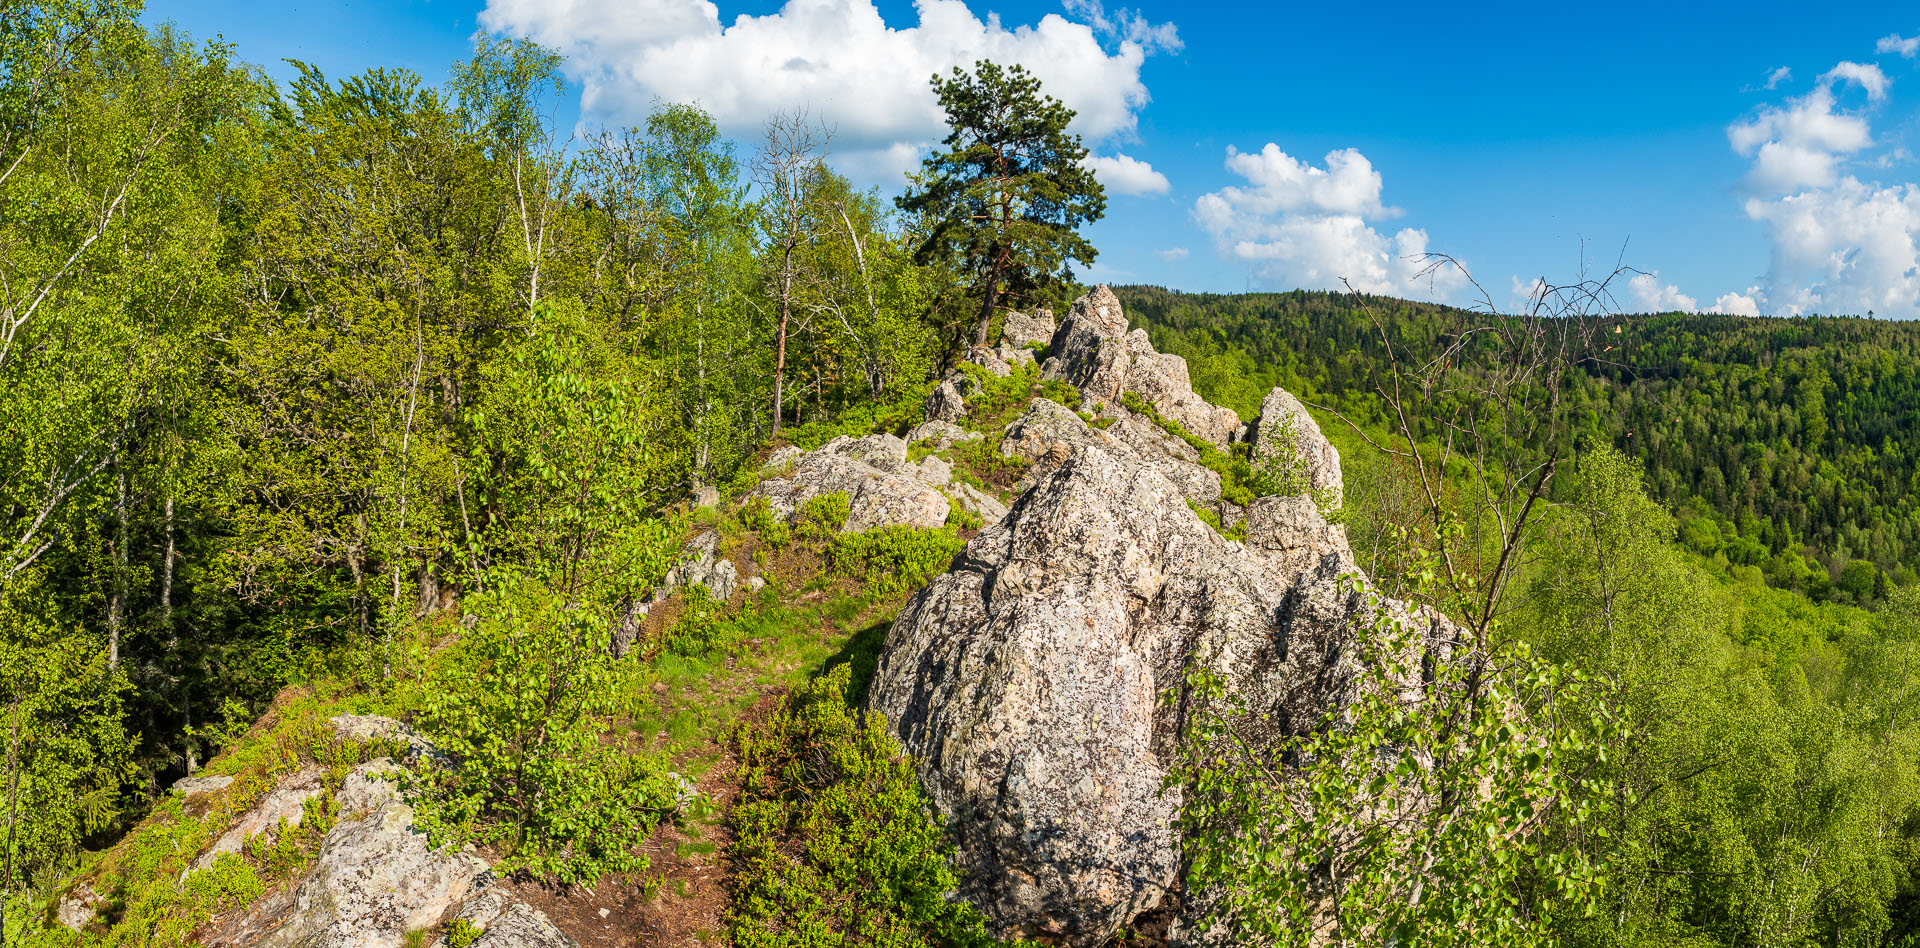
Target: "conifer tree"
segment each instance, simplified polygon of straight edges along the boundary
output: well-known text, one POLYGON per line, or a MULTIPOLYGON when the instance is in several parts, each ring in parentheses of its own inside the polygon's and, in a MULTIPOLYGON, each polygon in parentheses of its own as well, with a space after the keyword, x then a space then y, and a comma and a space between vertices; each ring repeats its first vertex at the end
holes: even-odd
POLYGON ((948 79, 932 76, 932 85, 947 116, 950 132, 943 142, 945 150, 926 158, 918 185, 897 200, 902 210, 931 216, 936 221, 916 253, 917 262, 948 261, 973 274, 980 307, 973 345, 985 346, 997 305, 1028 298, 1060 276, 1070 277, 1069 260, 1090 266, 1097 251, 1077 229, 1102 217, 1105 207, 1104 189, 1083 161, 1088 153, 1079 136, 1067 131, 1075 112, 1042 92, 1038 80, 1018 65, 1008 68, 982 60, 971 74, 956 68, 948 79))

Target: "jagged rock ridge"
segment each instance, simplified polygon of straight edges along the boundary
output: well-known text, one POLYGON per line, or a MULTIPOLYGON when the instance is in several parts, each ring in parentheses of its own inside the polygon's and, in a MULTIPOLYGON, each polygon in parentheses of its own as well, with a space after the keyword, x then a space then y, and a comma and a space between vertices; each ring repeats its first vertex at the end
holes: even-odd
MULTIPOLYGON (((1099 429, 1070 409, 1039 399, 1007 431, 1000 449, 1035 462, 1025 489, 1004 517, 982 529, 947 572, 910 600, 888 633, 867 702, 891 722, 956 844, 964 896, 986 911, 1000 934, 1093 946, 1159 915, 1178 940, 1195 937, 1193 899, 1182 900, 1178 787, 1164 787, 1193 697, 1184 685, 1190 665, 1211 668, 1267 723, 1254 739, 1273 742, 1305 728, 1350 697, 1352 631, 1371 607, 1340 578, 1357 571, 1342 528, 1329 524, 1311 495, 1263 497, 1243 511, 1246 541, 1228 541, 1193 510, 1220 497, 1219 475, 1197 463, 1192 447, 1118 405, 1125 393, 1137 394, 1190 432, 1223 448, 1246 434, 1237 417, 1193 394, 1183 360, 1154 352, 1143 331, 1128 332, 1117 300, 1103 286, 1079 301, 1054 333, 1044 372, 1078 387, 1082 411, 1103 417, 1099 429)), ((1339 456, 1292 395, 1276 389, 1253 430, 1255 452, 1296 451, 1313 492, 1339 500, 1339 456)))

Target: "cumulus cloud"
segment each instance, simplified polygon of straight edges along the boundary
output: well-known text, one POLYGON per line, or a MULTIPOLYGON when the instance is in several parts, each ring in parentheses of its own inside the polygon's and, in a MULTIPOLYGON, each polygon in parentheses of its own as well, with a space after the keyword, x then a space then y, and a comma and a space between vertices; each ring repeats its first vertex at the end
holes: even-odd
POLYGON ((1754 294, 1759 292, 1758 287, 1751 287, 1746 294, 1731 292, 1721 295, 1705 312, 1745 316, 1760 316, 1758 300, 1754 294))
POLYGON ((1768 90, 1776 89, 1782 83, 1790 80, 1792 75, 1790 67, 1782 66, 1769 72, 1764 88, 1768 90))
POLYGON ((534 40, 566 54, 568 74, 583 87, 582 109, 594 119, 635 122, 658 100, 700 104, 732 135, 750 139, 771 113, 803 107, 834 130, 835 151, 858 171, 895 173, 910 168, 924 147, 944 135, 944 120, 927 78, 986 59, 1024 65, 1042 81, 1045 91, 1078 112, 1073 128, 1093 142, 1130 140, 1149 95, 1139 73, 1150 53, 1180 48, 1177 30, 1122 10, 1111 17, 1094 1, 1071 4, 1068 17, 1051 13, 1032 25, 1008 25, 992 14, 981 20, 960 0, 916 0, 916 24, 897 28, 886 23, 872 0, 789 0, 776 12, 763 15, 739 14, 724 24, 719 6, 708 0, 489 0, 479 19, 486 30, 534 40))
POLYGON ((1903 37, 1897 33, 1893 33, 1881 38, 1876 45, 1876 52, 1881 54, 1896 53, 1906 58, 1914 58, 1920 50, 1920 34, 1913 37, 1903 37))
POLYGON ((1265 279, 1307 288, 1336 288, 1347 282, 1360 291, 1439 298, 1449 296, 1466 284, 1464 274, 1452 267, 1430 268, 1427 259, 1429 237, 1423 229, 1406 228, 1388 236, 1368 223, 1401 215, 1382 201, 1383 178, 1366 157, 1353 148, 1329 152, 1322 168, 1294 158, 1270 143, 1256 153, 1227 149, 1226 167, 1246 181, 1246 186, 1228 186, 1197 199, 1193 219, 1209 234, 1222 256, 1250 264, 1265 279))
POLYGON ((1890 82, 1876 66, 1844 62, 1821 76, 1812 92, 1788 100, 1784 105, 1765 107, 1749 120, 1734 123, 1728 130, 1729 142, 1738 154, 1755 159, 1747 182, 1754 190, 1781 192, 1803 187, 1824 187, 1835 183, 1839 160, 1873 144, 1868 121, 1862 113, 1840 110, 1835 86, 1856 85, 1867 91, 1870 103, 1884 99, 1890 82))
POLYGON ((1123 154, 1111 156, 1089 155, 1083 162, 1109 191, 1130 195, 1155 195, 1168 193, 1170 186, 1167 178, 1147 163, 1123 154))
POLYGON ((1662 313, 1669 312, 1693 312, 1699 308, 1696 299, 1681 292, 1676 285, 1660 283, 1657 272, 1638 273, 1628 281, 1628 292, 1635 306, 1642 312, 1662 313))
MULTIPOLYGON (((1821 76, 1813 90, 1728 127, 1729 142, 1738 154, 1754 159, 1743 210, 1761 226, 1771 245, 1769 264, 1761 283, 1744 292, 1722 294, 1710 309, 1723 312, 1800 314, 1808 311, 1910 315, 1920 312, 1920 185, 1862 180, 1860 169, 1896 165, 1903 153, 1898 147, 1874 158, 1867 151, 1875 145, 1869 121, 1873 107, 1887 100, 1892 82, 1877 66, 1843 61, 1821 76), (1866 93, 1866 106, 1848 109, 1840 104, 1837 93, 1852 86, 1866 93)), ((1881 51, 1909 55, 1907 41, 1895 36, 1881 40, 1881 51)))
POLYGON ((1190 253, 1189 249, 1184 247, 1173 247, 1154 251, 1155 254, 1165 261, 1171 263, 1178 262, 1186 259, 1190 253))

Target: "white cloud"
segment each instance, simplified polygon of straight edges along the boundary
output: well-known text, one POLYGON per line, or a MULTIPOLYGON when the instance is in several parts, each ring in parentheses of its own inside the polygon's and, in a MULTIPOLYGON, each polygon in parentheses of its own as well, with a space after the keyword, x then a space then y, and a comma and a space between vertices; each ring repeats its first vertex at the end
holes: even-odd
POLYGON ((1186 247, 1174 247, 1155 251, 1153 252, 1166 262, 1172 263, 1184 260, 1189 256, 1190 252, 1186 247))
POLYGON ((1248 186, 1228 186, 1197 199, 1193 212, 1195 220, 1211 236, 1219 253, 1232 260, 1249 263, 1265 279, 1307 288, 1338 288, 1345 282, 1364 292, 1446 298, 1466 284, 1464 274, 1452 266, 1430 268, 1426 257, 1429 238, 1426 231, 1409 227, 1389 236, 1374 229, 1367 221, 1399 216, 1400 210, 1382 204, 1383 178, 1360 152, 1349 148, 1328 153, 1322 168, 1294 159, 1269 142, 1260 152, 1244 153, 1229 147, 1225 166, 1246 180, 1248 186))
POLYGON ((1876 45, 1876 52, 1881 54, 1896 53, 1906 58, 1914 58, 1920 50, 1920 34, 1913 37, 1903 37, 1897 33, 1893 33, 1879 39, 1876 45))
POLYGON ((1111 39, 1135 42, 1150 51, 1178 52, 1184 47, 1172 23, 1153 24, 1143 16, 1125 8, 1119 9, 1109 18, 1101 0, 1064 0, 1063 6, 1071 14, 1078 16, 1098 33, 1111 39))
POLYGON ((1109 156, 1089 155, 1083 162, 1096 176, 1108 190, 1123 194, 1139 196, 1165 194, 1171 189, 1167 178, 1147 163, 1123 154, 1109 156))
MULTIPOLYGON (((1887 98, 1892 82, 1875 66, 1844 62, 1822 75, 1813 92, 1764 109, 1751 119, 1729 126, 1729 140, 1736 152, 1754 159, 1744 211, 1761 226, 1771 245, 1768 270, 1759 285, 1718 297, 1711 309, 1724 312, 1797 314, 1806 312, 1920 314, 1920 184, 1867 182, 1858 175, 1862 168, 1893 166, 1905 158, 1898 147, 1876 157, 1865 153, 1874 143, 1869 122, 1870 109, 1887 98), (1838 105, 1836 91, 1854 85, 1867 95, 1867 107, 1847 110, 1838 105)), ((1882 51, 1909 54, 1898 36, 1882 40, 1882 51)))
POLYGON ((1871 101, 1878 102, 1884 99, 1892 82, 1877 65, 1843 61, 1820 77, 1819 84, 1826 85, 1841 82, 1855 84, 1867 91, 1871 101))
POLYGON ((1790 80, 1792 75, 1790 67, 1782 66, 1769 72, 1764 88, 1768 90, 1776 89, 1782 83, 1790 80))
POLYGON ((1635 305, 1641 312, 1660 313, 1679 311, 1684 312, 1697 312, 1698 304, 1696 299, 1683 293, 1674 284, 1661 284, 1657 272, 1638 273, 1628 281, 1628 291, 1635 305))
POLYGON ((589 117, 621 123, 637 122, 656 100, 701 104, 729 135, 751 139, 771 113, 803 107, 834 130, 835 155, 856 170, 893 174, 911 167, 923 147, 944 136, 944 119, 927 79, 983 59, 1024 65, 1042 81, 1043 90, 1079 112, 1072 128, 1094 142, 1130 140, 1149 94, 1139 75, 1143 61, 1153 52, 1180 48, 1177 32, 1124 11, 1110 18, 1095 3, 1075 6, 1086 23, 1051 13, 1032 25, 1005 25, 995 14, 979 19, 962 0, 916 0, 916 25, 896 29, 886 23, 872 0, 790 0, 774 14, 740 14, 724 25, 719 7, 708 0, 489 0, 479 19, 486 30, 533 39, 568 56, 567 71, 583 88, 582 108, 589 117))
POLYGON ((1780 192, 1808 186, 1828 186, 1836 181, 1836 167, 1842 157, 1869 147, 1873 143, 1867 118, 1856 112, 1837 111, 1836 85, 1855 84, 1866 90, 1870 101, 1883 100, 1890 82, 1876 66, 1843 62, 1821 77, 1814 90, 1805 95, 1788 99, 1784 106, 1767 106, 1749 120, 1734 123, 1727 129, 1730 143, 1739 155, 1756 158, 1748 182, 1755 190, 1780 192))
POLYGON ((1856 314, 1871 311, 1912 316, 1920 306, 1920 187, 1911 184, 1871 185, 1849 175, 1830 187, 1809 189, 1771 199, 1750 198, 1745 208, 1749 217, 1761 223, 1773 245, 1764 298, 1778 311, 1795 313, 1813 310, 1856 314))
POLYGON ((1747 316, 1760 316, 1758 304, 1755 294, 1759 292, 1759 287, 1750 287, 1747 293, 1729 292, 1718 297, 1712 306, 1708 307, 1705 312, 1747 316))

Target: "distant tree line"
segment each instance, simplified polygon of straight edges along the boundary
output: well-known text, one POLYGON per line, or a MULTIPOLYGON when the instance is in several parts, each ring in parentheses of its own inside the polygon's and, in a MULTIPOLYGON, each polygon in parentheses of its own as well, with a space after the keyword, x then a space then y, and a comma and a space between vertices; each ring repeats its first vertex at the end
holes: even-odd
MULTIPOLYGON (((1920 453, 1912 434, 1920 429, 1920 323, 1840 317, 1766 318, 1674 313, 1616 318, 1608 328, 1610 348, 1580 364, 1565 408, 1576 422, 1558 429, 1565 453, 1604 442, 1643 462, 1651 494, 1677 512, 1677 537, 1733 574, 1826 601, 1868 604, 1920 579, 1920 453)), ((1389 420, 1380 393, 1388 363, 1381 329, 1402 360, 1431 359, 1449 340, 1487 322, 1484 315, 1449 306, 1314 290, 1240 295, 1190 294, 1139 286, 1118 288, 1132 321, 1146 327, 1160 348, 1188 357, 1199 389, 1249 415, 1266 389, 1277 383, 1344 412, 1360 424, 1384 428, 1389 420)))

